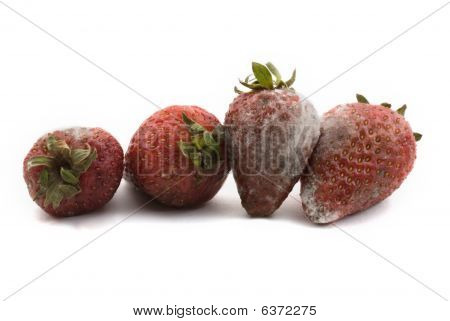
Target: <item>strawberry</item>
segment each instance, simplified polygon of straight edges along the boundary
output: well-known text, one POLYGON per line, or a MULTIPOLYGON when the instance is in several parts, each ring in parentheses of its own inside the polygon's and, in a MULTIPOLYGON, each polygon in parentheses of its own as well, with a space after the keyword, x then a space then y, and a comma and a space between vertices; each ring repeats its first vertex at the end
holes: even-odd
POLYGON ((301 177, 301 196, 305 213, 312 222, 319 223, 330 223, 343 217, 365 209, 383 200, 399 187, 413 167, 416 156, 416 141, 420 139, 421 135, 413 132, 404 117, 406 104, 396 111, 391 110, 391 105, 387 103, 376 105, 370 104, 362 95, 357 95, 358 102, 337 106, 326 113, 321 122, 321 135, 318 143, 310 159, 310 171, 301 177))
POLYGON ((318 139, 320 123, 316 111, 310 102, 301 98, 291 86, 295 80, 295 71, 289 81, 283 81, 280 74, 273 64, 269 63, 265 65, 253 62, 252 67, 254 74, 239 82, 252 91, 244 93, 235 87, 235 91, 239 94, 231 104, 226 115, 225 126, 226 137, 230 160, 241 201, 248 214, 252 216, 267 216, 272 214, 283 202, 297 182, 318 139))
POLYGON ((64 130, 58 130, 43 136, 35 143, 23 162, 24 177, 31 197, 41 208, 49 214, 56 217, 64 217, 82 214, 100 208, 112 198, 121 181, 123 170, 123 152, 121 146, 112 135, 100 128, 72 128, 64 130))
POLYGON ((226 164, 220 123, 216 117, 202 108, 195 106, 170 106, 155 113, 144 122, 133 136, 125 158, 126 168, 126 178, 154 199, 166 205, 177 207, 194 206, 209 200, 217 193, 223 184, 228 173, 228 169, 226 164))

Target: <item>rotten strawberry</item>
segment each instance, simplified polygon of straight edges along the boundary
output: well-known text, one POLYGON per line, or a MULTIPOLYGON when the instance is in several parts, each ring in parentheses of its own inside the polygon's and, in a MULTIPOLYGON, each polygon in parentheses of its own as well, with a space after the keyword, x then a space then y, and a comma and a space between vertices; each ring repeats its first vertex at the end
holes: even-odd
POLYGON ((120 184, 123 172, 123 152, 121 146, 112 135, 100 128, 72 128, 64 130, 59 130, 43 136, 35 143, 23 162, 23 173, 30 195, 37 204, 50 215, 57 217, 64 217, 82 214, 98 209, 107 203, 113 196, 120 184))
POLYGON ((272 214, 283 202, 299 179, 305 167, 319 136, 319 118, 314 108, 310 102, 302 97, 292 88, 296 75, 295 70, 288 81, 283 80, 277 68, 271 63, 264 64, 252 63, 253 75, 248 76, 244 81, 240 81, 241 85, 249 89, 248 93, 235 88, 238 95, 231 104, 225 118, 226 137, 230 160, 241 201, 248 214, 252 216, 267 216, 272 214))
POLYGON ((412 131, 410 126, 404 117, 406 104, 394 111, 389 103, 371 104, 362 95, 357 95, 357 103, 343 104, 332 109, 324 115, 321 124, 321 135, 318 143, 311 157, 309 170, 301 179, 301 196, 305 214, 314 223, 329 223, 372 206, 386 198, 400 186, 412 169, 416 156, 416 141, 420 139, 421 135, 412 131))
POLYGON ((133 137, 125 157, 126 161, 126 178, 152 198, 166 205, 177 207, 195 206, 210 200, 219 190, 227 177, 228 171, 223 140, 222 126, 216 117, 202 108, 195 106, 170 106, 155 113, 142 124, 133 137))

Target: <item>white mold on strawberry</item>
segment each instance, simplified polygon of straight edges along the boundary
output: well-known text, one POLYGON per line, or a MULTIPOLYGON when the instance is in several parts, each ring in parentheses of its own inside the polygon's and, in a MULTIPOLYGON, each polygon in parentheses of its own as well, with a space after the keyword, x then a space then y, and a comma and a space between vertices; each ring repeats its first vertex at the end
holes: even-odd
POLYGON ((295 71, 289 81, 283 81, 277 69, 270 62, 265 65, 253 63, 253 74, 240 83, 252 91, 245 93, 236 89, 239 94, 231 104, 225 120, 225 130, 229 156, 234 176, 243 206, 250 216, 266 216, 272 214, 283 202, 299 179, 305 167, 320 134, 320 123, 319 118, 312 104, 300 96, 291 86, 295 79, 295 71))
POLYGON ((312 222, 321 224, 333 222, 343 217, 363 210, 385 199, 399 187, 412 169, 416 156, 416 141, 420 139, 421 135, 412 131, 410 126, 404 117, 406 104, 395 111, 391 110, 391 105, 387 103, 372 106, 362 95, 357 95, 358 102, 338 106, 332 109, 323 116, 321 123, 321 135, 309 162, 309 171, 301 177, 301 196, 305 213, 312 222))

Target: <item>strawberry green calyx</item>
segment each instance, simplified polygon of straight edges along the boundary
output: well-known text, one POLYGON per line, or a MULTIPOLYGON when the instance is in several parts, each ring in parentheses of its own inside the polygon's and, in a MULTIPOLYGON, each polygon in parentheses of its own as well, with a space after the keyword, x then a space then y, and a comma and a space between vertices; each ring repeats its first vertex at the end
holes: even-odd
POLYGON ((58 139, 51 135, 47 139, 46 146, 48 151, 48 155, 42 156, 36 156, 27 161, 27 170, 37 167, 43 167, 39 174, 38 185, 39 183, 39 190, 34 199, 45 196, 44 206, 52 205, 56 209, 64 199, 73 197, 81 192, 79 181, 81 175, 88 170, 92 163, 97 157, 97 153, 96 149, 92 149, 90 145, 86 143, 86 148, 76 149, 71 149, 64 140, 58 139))
MULTIPOLYGON (((292 85, 295 81, 296 77, 296 70, 294 70, 292 75, 290 79, 286 81, 282 80, 281 74, 275 66, 270 62, 269 62, 264 65, 256 62, 252 62, 252 66, 253 74, 246 77, 244 81, 239 80, 240 84, 245 87, 251 89, 251 91, 267 90, 280 89, 292 89, 293 91, 292 85)), ((234 86, 234 91, 239 94, 245 93, 234 86)))
MULTIPOLYGON (((367 104, 369 104, 369 102, 364 96, 360 94, 356 94, 357 102, 367 104)), ((404 117, 407 107, 406 103, 399 108, 395 111, 399 114, 404 117)), ((414 132, 413 134, 416 142, 420 140, 422 138, 422 134, 414 132)), ((391 104, 384 102, 379 105, 386 107, 387 108, 391 108, 391 104)))
POLYGON ((190 133, 190 141, 186 142, 180 140, 178 143, 181 153, 187 158, 191 160, 196 169, 201 170, 206 170, 206 171, 215 169, 217 165, 221 162, 220 143, 223 134, 221 125, 219 125, 212 131, 208 131, 202 126, 191 119, 184 113, 182 113, 182 118, 190 133))

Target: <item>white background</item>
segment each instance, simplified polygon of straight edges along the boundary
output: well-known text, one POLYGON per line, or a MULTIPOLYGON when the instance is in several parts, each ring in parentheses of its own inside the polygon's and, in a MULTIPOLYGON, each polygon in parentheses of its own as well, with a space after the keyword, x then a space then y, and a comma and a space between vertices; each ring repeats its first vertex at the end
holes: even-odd
MULTIPOLYGON (((334 226, 316 227, 303 218, 299 203, 290 197, 270 219, 249 219, 241 207, 232 176, 213 200, 199 209, 176 211, 151 204, 97 239, 148 199, 123 182, 114 199, 100 212, 58 221, 46 215, 30 200, 22 176, 22 160, 36 139, 49 130, 76 125, 103 127, 117 137, 125 149, 138 125, 157 108, 4 6, 0 0, 0 86, 1 134, 0 291, 1 299, 0 320, 135 320, 131 308, 172 305, 191 306, 248 307, 249 317, 217 317, 224 320, 294 320, 301 317, 261 317, 259 311, 263 305, 316 305, 318 313, 311 320, 374 320, 387 319, 420 320, 449 320, 450 281, 449 236, 449 147, 450 4, 390 44, 311 97, 320 114, 340 103, 352 102, 357 91, 373 102, 389 101, 395 106, 408 103, 407 118, 415 129, 424 135, 418 146, 415 168, 400 189, 385 201, 363 213, 344 219, 334 226), (43 275, 15 294, 9 296, 38 276, 43 275)), ((160 106, 175 104, 198 104, 223 119, 238 79, 250 72, 250 61, 273 61, 286 77, 297 67, 296 89, 307 96, 445 3, 441 1, 370 1, 145 1, 6 1, 4 2, 160 106)), ((299 185, 291 193, 298 198, 299 185)), ((167 316, 153 320, 177 320, 167 316)))

